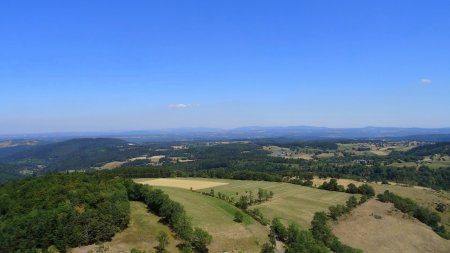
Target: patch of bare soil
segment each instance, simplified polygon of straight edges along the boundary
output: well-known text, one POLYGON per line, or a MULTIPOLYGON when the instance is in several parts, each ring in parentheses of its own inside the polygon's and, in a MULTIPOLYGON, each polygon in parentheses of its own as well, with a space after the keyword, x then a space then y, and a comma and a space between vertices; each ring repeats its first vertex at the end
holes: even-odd
POLYGON ((437 235, 431 228, 417 220, 401 212, 390 203, 383 203, 376 200, 371 200, 356 209, 348 216, 341 219, 337 224, 333 226, 333 231, 338 238, 344 243, 353 247, 359 248, 368 253, 396 253, 400 252, 417 253, 431 252, 436 253, 446 253, 450 252, 450 241, 444 239, 437 235))

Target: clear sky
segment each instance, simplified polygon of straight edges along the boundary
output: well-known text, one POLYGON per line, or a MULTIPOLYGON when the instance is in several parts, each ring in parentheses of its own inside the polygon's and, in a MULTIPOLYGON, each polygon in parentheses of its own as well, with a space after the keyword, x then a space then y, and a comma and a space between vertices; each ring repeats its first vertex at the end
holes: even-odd
POLYGON ((450 0, 407 0, 337 1, 333 0, 287 1, 210 0, 150 1, 43 1, 2 0, 0 4, 0 134, 73 131, 134 130, 188 127, 216 127, 309 125, 335 127, 389 126, 409 127, 450 127, 450 0))

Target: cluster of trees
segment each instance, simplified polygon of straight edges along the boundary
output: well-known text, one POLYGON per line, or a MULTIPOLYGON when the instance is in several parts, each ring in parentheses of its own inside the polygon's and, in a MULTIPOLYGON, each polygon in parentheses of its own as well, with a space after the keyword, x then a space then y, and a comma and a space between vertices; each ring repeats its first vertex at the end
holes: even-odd
POLYGON ((154 189, 148 186, 135 183, 130 180, 128 180, 123 183, 128 191, 128 196, 130 200, 143 202, 147 205, 149 210, 162 217, 162 221, 169 225, 172 229, 184 243, 183 247, 185 251, 187 251, 192 248, 201 253, 203 252, 207 252, 207 246, 212 242, 212 237, 205 231, 200 228, 193 228, 190 217, 188 217, 182 205, 170 199, 169 196, 159 189, 154 189))
MULTIPOLYGON (((202 192, 203 195, 207 195, 213 197, 215 197, 233 204, 244 212, 246 213, 259 222, 263 225, 267 225, 269 222, 263 215, 259 208, 253 209, 248 209, 249 206, 267 201, 274 197, 274 193, 265 189, 259 188, 257 192, 257 197, 254 196, 253 191, 246 191, 246 194, 239 197, 236 202, 233 196, 229 196, 220 192, 216 192, 212 188, 209 193, 207 192, 202 192)), ((234 220, 237 222, 242 222, 244 218, 243 212, 237 211, 234 216, 234 220)), ((235 195, 238 195, 237 191, 235 195)))
POLYGON ((440 154, 449 155, 450 157, 450 142, 441 142, 433 144, 420 146, 419 146, 405 152, 406 155, 419 156, 421 157, 428 156, 436 154, 440 154))
POLYGON ((313 236, 317 241, 321 242, 330 249, 334 252, 339 253, 362 253, 362 251, 358 249, 355 249, 340 242, 338 238, 332 233, 331 229, 327 223, 329 218, 326 213, 322 212, 316 212, 311 223, 311 232, 313 236))
POLYGON ((114 234, 127 226, 129 218, 129 203, 126 189, 123 184, 122 179, 110 177, 106 175, 78 173, 70 174, 51 174, 46 176, 28 179, 8 184, 0 188, 0 252, 10 252, 34 249, 46 249, 52 246, 64 252, 67 248, 99 242, 111 239, 114 234))
POLYGON ((359 194, 364 195, 370 198, 374 196, 375 195, 375 191, 372 186, 371 186, 367 184, 363 184, 358 187, 355 184, 351 183, 347 186, 347 190, 343 185, 338 184, 336 179, 332 178, 329 182, 325 182, 317 188, 330 191, 346 192, 352 194, 359 194))
POLYGON ((268 191, 264 189, 260 188, 259 187, 257 195, 257 199, 255 199, 255 197, 253 193, 253 191, 246 191, 247 195, 241 195, 237 202, 235 203, 236 207, 246 210, 248 207, 254 204, 261 203, 270 199, 273 198, 274 194, 272 191, 268 191))
POLYGON ((450 239, 450 233, 446 230, 444 226, 439 224, 441 218, 438 213, 430 210, 430 209, 419 206, 416 202, 411 199, 401 197, 387 190, 382 194, 378 194, 377 197, 380 201, 393 203, 396 208, 403 212, 416 218, 423 223, 424 223, 431 227, 438 234, 443 238, 450 239))
POLYGON ((286 247, 286 253, 307 253, 311 252, 322 253, 327 253, 331 251, 339 253, 359 253, 363 251, 355 249, 343 244, 332 234, 331 230, 327 224, 327 217, 325 213, 316 213, 312 222, 311 229, 309 230, 301 230, 296 224, 292 223, 286 228, 278 218, 273 219, 271 226, 271 232, 269 236, 271 244, 267 245, 263 245, 261 252, 273 252, 276 240, 279 240, 285 243, 286 247))
POLYGON ((328 224, 329 217, 335 220, 340 216, 349 212, 359 204, 361 204, 368 200, 364 194, 359 202, 355 196, 351 196, 347 201, 345 206, 339 205, 330 207, 330 213, 316 212, 312 221, 310 230, 301 230, 296 224, 292 223, 286 228, 282 222, 277 218, 272 220, 270 237, 271 244, 264 244, 261 252, 264 253, 274 252, 275 240, 280 240, 286 244, 286 253, 304 253, 315 252, 319 253, 332 251, 338 253, 362 253, 362 250, 353 248, 340 242, 338 238, 333 234, 328 224))
POLYGON ((261 223, 261 224, 265 226, 269 224, 270 220, 266 219, 263 214, 259 208, 254 208, 256 209, 250 209, 244 210, 244 211, 257 221, 261 223))
POLYGON ((306 253, 311 252, 324 253, 328 253, 329 249, 321 242, 316 240, 312 235, 311 231, 305 230, 301 231, 297 224, 292 223, 286 228, 282 222, 277 218, 273 218, 271 225, 271 231, 269 236, 270 244, 263 246, 261 252, 273 252, 274 247, 277 240, 284 242, 286 246, 286 253, 306 253))
POLYGON ((345 205, 340 205, 340 204, 333 206, 329 207, 329 216, 334 220, 336 220, 341 216, 350 212, 351 210, 364 203, 368 200, 368 196, 364 195, 360 198, 359 202, 355 196, 351 196, 347 201, 345 205))
POLYGON ((326 140, 304 141, 297 141, 287 138, 277 138, 279 139, 274 139, 258 140, 254 141, 258 144, 266 146, 276 146, 288 148, 293 149, 297 149, 308 148, 312 149, 331 150, 335 150, 338 148, 337 141, 335 140, 326 140))
POLYGON ((286 182, 293 184, 305 186, 310 187, 314 186, 313 185, 313 181, 310 179, 291 178, 286 182))

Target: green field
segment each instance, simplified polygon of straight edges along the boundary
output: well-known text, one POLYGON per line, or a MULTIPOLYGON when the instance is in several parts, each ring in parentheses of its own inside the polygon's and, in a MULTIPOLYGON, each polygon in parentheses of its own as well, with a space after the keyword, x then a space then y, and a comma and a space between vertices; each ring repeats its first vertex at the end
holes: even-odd
POLYGON ((193 225, 200 227, 208 231, 213 237, 213 241, 209 248, 210 252, 236 252, 240 251, 247 252, 259 252, 262 244, 268 240, 268 236, 269 230, 254 220, 250 217, 246 215, 243 223, 238 223, 234 221, 234 213, 239 210, 232 205, 222 200, 208 196, 203 195, 197 192, 191 192, 190 190, 168 187, 154 187, 161 189, 168 194, 173 200, 178 202, 183 205, 187 213, 192 219, 193 225))
MULTIPOLYGON (((339 204, 345 204, 350 195, 345 193, 333 192, 291 184, 285 183, 258 181, 232 180, 219 180, 222 182, 228 182, 228 185, 214 187, 214 190, 232 196, 240 195, 251 190, 256 197, 259 188, 274 192, 274 198, 261 204, 252 206, 251 208, 259 208, 265 216, 270 219, 277 217, 286 223, 294 222, 298 224, 303 228, 308 228, 315 212, 320 211, 327 211, 329 206, 339 204)), ((208 189, 203 190, 208 192, 208 189)))
MULTIPOLYGON (((258 189, 261 188, 274 192, 274 198, 261 204, 254 205, 250 208, 259 208, 265 216, 270 219, 277 217, 286 223, 295 222, 304 228, 309 227, 310 222, 315 212, 320 211, 327 211, 329 206, 339 204, 345 204, 350 195, 345 193, 326 191, 287 183, 258 181, 217 179, 189 178, 177 178, 181 180, 200 180, 229 183, 226 185, 212 187, 216 193, 220 192, 229 196, 234 196, 237 200, 241 194, 252 191, 256 199, 258 189)), ((232 206, 221 200, 202 195, 181 189, 169 187, 160 187, 176 200, 183 204, 186 203, 186 208, 189 214, 191 212, 189 206, 193 206, 193 212, 198 205, 196 202, 201 202, 211 198, 208 202, 214 205, 223 205, 230 206, 234 210, 238 210, 232 206)), ((211 187, 197 191, 204 192, 210 192, 211 187)), ((228 215, 232 218, 234 211, 228 211, 228 215)), ((145 180, 137 179, 137 183, 145 180)), ((198 222, 203 222, 201 218, 198 222)), ((194 212, 194 221, 196 218, 194 212)))
POLYGON ((445 168, 450 167, 450 161, 433 161, 429 164, 425 164, 432 169, 445 168))
POLYGON ((410 167, 414 168, 418 166, 417 165, 415 162, 396 162, 391 164, 390 165, 390 166, 399 167, 410 167))

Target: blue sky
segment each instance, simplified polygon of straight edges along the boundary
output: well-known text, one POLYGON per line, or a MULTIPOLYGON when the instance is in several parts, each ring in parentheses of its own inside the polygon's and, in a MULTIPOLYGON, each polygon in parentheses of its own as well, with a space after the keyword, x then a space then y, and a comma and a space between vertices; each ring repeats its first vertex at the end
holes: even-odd
POLYGON ((188 127, 214 127, 227 128, 256 125, 267 126, 307 125, 337 127, 388 126, 413 127, 450 127, 450 1, 417 1, 331 1, 110 1, 5 1, 0 2, 0 134, 75 131, 133 130, 188 127))

